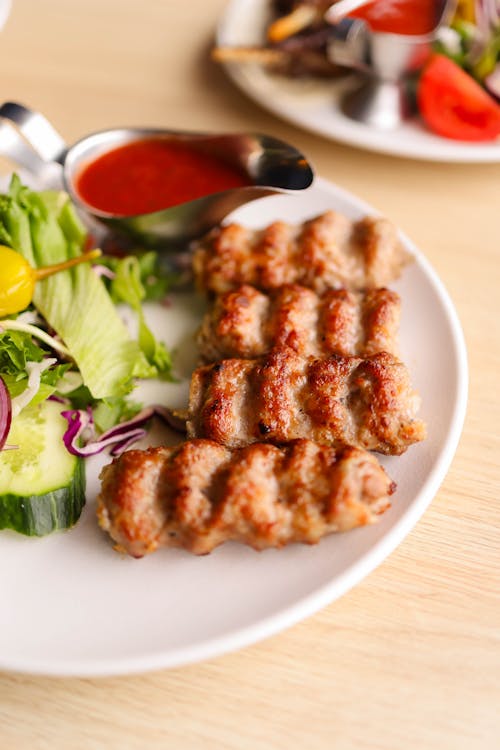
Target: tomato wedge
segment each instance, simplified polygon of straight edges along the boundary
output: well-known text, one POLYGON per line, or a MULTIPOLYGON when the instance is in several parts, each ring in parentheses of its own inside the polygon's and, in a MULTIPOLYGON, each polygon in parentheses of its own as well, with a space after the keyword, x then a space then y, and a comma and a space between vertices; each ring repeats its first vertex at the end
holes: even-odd
POLYGON ((469 75, 450 59, 442 55, 434 55, 422 73, 417 90, 417 100, 420 113, 425 122, 435 133, 448 138, 465 141, 487 141, 496 138, 500 133, 500 107, 492 97, 469 75))

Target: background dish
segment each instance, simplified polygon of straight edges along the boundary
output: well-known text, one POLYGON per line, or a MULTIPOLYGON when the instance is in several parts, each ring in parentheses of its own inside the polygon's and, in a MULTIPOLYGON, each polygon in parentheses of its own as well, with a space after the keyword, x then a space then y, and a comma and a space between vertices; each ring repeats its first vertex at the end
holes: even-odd
MULTIPOLYGON (((394 287, 403 297, 401 352, 423 401, 422 416, 429 424, 429 438, 422 444, 412 447, 403 457, 382 459, 399 486, 391 508, 378 525, 327 538, 315 547, 294 545, 283 550, 258 553, 241 545, 227 544, 202 559, 177 550, 163 550, 142 560, 125 559, 112 550, 109 540, 96 526, 94 501, 98 486, 97 474, 104 459, 96 456, 88 466, 88 504, 76 529, 37 540, 2 531, 0 542, 0 589, 4 597, 0 618, 0 669, 53 675, 84 676, 123 674, 176 666, 221 654, 269 636, 307 616, 346 592, 379 564, 400 543, 430 503, 448 469, 462 429, 467 397, 467 368, 465 346, 456 313, 444 287, 423 256, 405 238, 405 243, 417 258, 394 287)), ((333 207, 354 218, 371 210, 366 204, 320 178, 310 189, 299 196, 277 196, 257 201, 238 210, 231 217, 256 228, 278 218, 296 222, 333 207)), ((199 322, 203 306, 200 298, 178 294, 170 307, 151 306, 146 310, 151 326, 179 350, 179 371, 187 376, 195 356, 192 335, 199 322)), ((188 379, 175 385, 147 383, 139 396, 146 402, 162 400, 172 406, 182 404, 187 395, 188 379)), ((152 436, 156 443, 163 438, 158 432, 152 436)))
POLYGON ((2 29, 6 22, 10 14, 11 10, 12 0, 0 0, 0 29, 2 29))
MULTIPOLYGON (((394 155, 426 160, 453 162, 500 162, 500 141, 488 143, 468 143, 444 139, 430 132, 415 118, 396 130, 381 131, 351 120, 342 114, 338 106, 339 97, 344 88, 352 84, 352 78, 340 81, 288 79, 282 76, 271 75, 258 65, 230 63, 225 65, 228 74, 238 87, 259 104, 277 116, 314 133, 361 148, 394 155)), ((265 37, 264 31, 269 13, 269 0, 231 0, 220 22, 217 33, 217 45, 222 46, 261 45, 265 37)))

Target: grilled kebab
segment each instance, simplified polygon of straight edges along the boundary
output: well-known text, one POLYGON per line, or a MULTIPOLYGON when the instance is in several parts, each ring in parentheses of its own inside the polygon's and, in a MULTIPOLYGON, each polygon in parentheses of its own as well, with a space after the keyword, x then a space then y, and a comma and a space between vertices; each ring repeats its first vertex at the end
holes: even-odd
POLYGON ((302 356, 326 357, 335 354, 346 356, 370 356, 382 350, 397 354, 396 340, 400 315, 400 298, 396 293, 384 288, 361 293, 351 292, 344 289, 327 291, 320 295, 305 287, 291 283, 267 295, 247 284, 217 297, 212 307, 205 315, 198 337, 198 342, 202 359, 207 363, 229 358, 257 358, 274 349, 288 346, 302 356))
POLYGON ((291 77, 311 76, 316 77, 337 77, 346 73, 346 69, 332 62, 329 55, 329 44, 332 37, 332 27, 323 18, 325 10, 332 4, 330 0, 307 0, 303 2, 282 2, 274 3, 275 16, 267 28, 266 39, 261 46, 228 46, 216 47, 212 52, 212 58, 218 62, 254 63, 263 65, 271 72, 291 77))
POLYGON ((321 294, 329 288, 345 288, 355 291, 383 287, 398 277, 409 256, 400 241, 396 227, 386 218, 368 217, 355 221, 335 211, 327 212, 300 225, 291 225, 279 220, 260 230, 250 229, 235 223, 217 227, 194 246, 193 269, 198 288, 211 293, 222 293, 244 284, 250 284, 264 291, 275 289, 285 284, 296 283, 310 288, 321 294))
POLYGON ((368 358, 334 356, 326 359, 304 358, 285 347, 259 359, 229 359, 198 368, 192 375, 187 429, 189 437, 209 438, 233 448, 260 441, 282 444, 297 438, 309 438, 322 444, 338 447, 345 444, 394 455, 402 454, 409 446, 425 437, 425 425, 415 418, 420 399, 410 386, 409 373, 404 364, 385 351, 368 358))
POLYGON ((102 486, 98 501, 98 521, 117 544, 117 549, 139 558, 161 547, 182 547, 196 554, 206 554, 224 541, 233 540, 247 544, 259 550, 269 547, 281 547, 292 542, 315 543, 324 535, 371 523, 389 506, 389 497, 396 488, 374 456, 359 448, 345 447, 338 451, 306 440, 299 440, 283 448, 261 443, 233 451, 210 440, 192 440, 172 448, 162 447, 127 451, 101 471, 102 486))

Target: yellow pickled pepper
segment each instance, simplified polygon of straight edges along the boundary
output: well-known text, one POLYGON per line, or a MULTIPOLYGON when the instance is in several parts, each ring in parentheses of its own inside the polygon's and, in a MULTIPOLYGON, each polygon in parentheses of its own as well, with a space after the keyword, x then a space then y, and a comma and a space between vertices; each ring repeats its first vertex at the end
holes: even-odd
POLYGON ((453 18, 472 23, 476 22, 475 21, 475 0, 458 0, 457 4, 453 18))
POLYGON ((51 275, 82 263, 90 261, 100 256, 101 252, 99 249, 94 249, 74 258, 61 263, 36 269, 32 268, 21 254, 6 246, 0 245, 0 316, 14 314, 26 309, 32 300, 36 282, 51 275))

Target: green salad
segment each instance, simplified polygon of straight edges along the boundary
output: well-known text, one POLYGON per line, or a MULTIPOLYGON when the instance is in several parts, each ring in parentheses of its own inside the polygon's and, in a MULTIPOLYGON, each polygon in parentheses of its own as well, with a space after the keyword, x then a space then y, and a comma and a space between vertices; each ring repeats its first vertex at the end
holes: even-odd
POLYGON ((132 398, 137 379, 150 378, 172 379, 172 356, 147 325, 141 303, 159 299, 167 293, 167 280, 158 273, 156 253, 99 258, 92 266, 88 261, 35 282, 31 303, 12 314, 2 300, 21 299, 19 281, 6 261, 2 272, 2 250, 21 254, 24 265, 37 269, 81 257, 92 242, 67 194, 61 191, 32 191, 14 174, 8 192, 0 197, 0 528, 10 528, 25 534, 40 535, 75 524, 85 501, 85 475, 82 464, 86 457, 107 449, 115 456, 144 435, 146 422, 162 408, 144 408, 132 398), (136 317, 136 335, 132 335, 122 319, 120 305, 127 305, 136 317))

